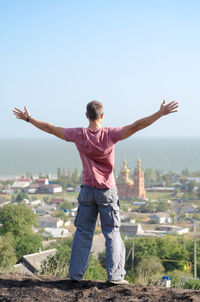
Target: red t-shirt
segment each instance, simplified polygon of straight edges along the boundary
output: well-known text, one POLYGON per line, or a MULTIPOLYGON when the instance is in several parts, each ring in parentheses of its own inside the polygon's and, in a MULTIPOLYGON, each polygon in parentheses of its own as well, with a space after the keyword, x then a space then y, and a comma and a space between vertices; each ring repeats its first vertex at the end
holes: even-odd
POLYGON ((122 139, 122 127, 106 127, 93 131, 88 128, 68 128, 64 129, 64 136, 67 141, 75 143, 80 155, 82 161, 83 169, 83 173, 82 184, 88 185, 92 187, 101 188, 113 188, 115 185, 115 181, 113 173, 114 163, 114 146, 118 141, 122 139))

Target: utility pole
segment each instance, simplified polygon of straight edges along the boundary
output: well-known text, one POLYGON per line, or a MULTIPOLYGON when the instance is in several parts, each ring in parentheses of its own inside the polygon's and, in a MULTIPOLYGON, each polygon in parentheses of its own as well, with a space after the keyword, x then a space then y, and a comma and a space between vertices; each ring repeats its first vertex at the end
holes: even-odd
POLYGON ((194 278, 197 278, 197 262, 196 259, 197 261, 196 256, 196 239, 194 239, 194 278))

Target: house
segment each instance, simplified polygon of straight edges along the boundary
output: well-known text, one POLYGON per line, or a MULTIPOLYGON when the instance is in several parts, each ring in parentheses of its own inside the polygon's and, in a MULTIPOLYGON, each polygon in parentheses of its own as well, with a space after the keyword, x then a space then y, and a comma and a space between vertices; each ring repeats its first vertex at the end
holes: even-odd
POLYGON ((155 221, 155 223, 159 224, 166 223, 171 223, 172 221, 168 214, 160 212, 161 213, 156 213, 150 216, 150 221, 151 223, 155 221))
POLYGON ((30 204, 30 201, 29 200, 25 198, 26 199, 21 200, 21 202, 19 203, 26 205, 30 204))
POLYGON ((39 184, 40 186, 44 185, 48 185, 49 183, 48 179, 46 178, 40 178, 36 179, 36 184, 39 184))
POLYGON ((121 224, 121 226, 120 230, 124 236, 135 236, 142 235, 144 234, 144 230, 142 229, 141 224, 138 223, 134 224, 126 222, 125 222, 121 224))
POLYGON ((24 266, 33 274, 38 273, 41 271, 41 266, 43 261, 47 259, 48 257, 53 256, 56 254, 57 250, 55 248, 45 251, 40 251, 36 253, 31 254, 23 256, 21 261, 24 266))
POLYGON ((196 205, 192 204, 177 204, 176 206, 175 204, 173 208, 176 213, 177 214, 179 215, 185 213, 183 214, 192 213, 198 212, 198 209, 196 205))
POLYGON ((24 192, 31 194, 51 194, 58 193, 62 192, 62 187, 60 185, 56 184, 51 184, 39 183, 35 183, 30 185, 25 188, 24 187, 24 192))
POLYGON ((192 204, 184 204, 186 205, 182 205, 182 207, 181 211, 183 211, 185 213, 193 213, 198 212, 198 209, 196 205, 192 204))
POLYGON ((13 271, 19 273, 23 274, 24 275, 34 275, 24 264, 20 263, 15 265, 14 264, 14 268, 13 271))
POLYGON ((63 201, 63 199, 61 198, 51 198, 50 203, 53 204, 61 204, 63 201))
POLYGON ((40 227, 45 228, 58 228, 62 226, 64 222, 63 221, 62 219, 55 217, 47 216, 47 215, 45 216, 39 216, 38 219, 38 223, 40 227))
POLYGON ((130 221, 130 217, 127 215, 122 214, 120 215, 121 221, 122 222, 129 222, 130 221))
POLYGON ((76 208, 72 208, 69 212, 69 215, 74 217, 74 215, 75 217, 78 209, 78 207, 74 207, 76 208))
POLYGON ((30 201, 31 206, 34 206, 32 207, 40 205, 42 202, 41 200, 33 200, 35 201, 30 201))
POLYGON ((51 235, 55 238, 59 238, 68 237, 69 235, 69 231, 67 229, 63 228, 62 228, 46 227, 45 230, 45 232, 49 233, 51 235))
POLYGON ((12 189, 16 190, 19 189, 24 189, 24 188, 29 186, 31 182, 31 179, 29 178, 20 178, 15 181, 14 182, 12 185, 12 189))
POLYGON ((177 235, 187 234, 189 233, 189 229, 188 227, 184 228, 176 226, 170 225, 162 225, 164 226, 160 226, 156 229, 159 231, 162 231, 167 234, 179 234, 177 235))
POLYGON ((36 210, 36 212, 38 215, 42 215, 49 214, 54 210, 56 210, 56 206, 50 205, 45 205, 43 206, 38 206, 36 210))

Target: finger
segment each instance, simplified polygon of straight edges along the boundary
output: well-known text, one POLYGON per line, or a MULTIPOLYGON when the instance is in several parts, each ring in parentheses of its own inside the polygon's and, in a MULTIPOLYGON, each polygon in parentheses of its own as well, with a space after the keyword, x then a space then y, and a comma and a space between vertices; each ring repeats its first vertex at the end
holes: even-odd
POLYGON ((30 116, 30 114, 28 109, 25 105, 24 108, 28 116, 30 116))
POLYGON ((13 110, 14 115, 18 115, 16 116, 21 115, 17 112, 14 112, 13 110))
POLYGON ((178 107, 178 103, 171 103, 173 104, 169 104, 168 107, 169 109, 173 108, 178 107))
POLYGON ((173 110, 171 111, 169 112, 171 113, 178 112, 178 110, 173 110))
POLYGON ((169 107, 170 111, 171 110, 175 109, 179 107, 179 106, 175 104, 169 107))
POLYGON ((15 110, 19 112, 19 113, 23 113, 21 110, 15 107, 15 110))

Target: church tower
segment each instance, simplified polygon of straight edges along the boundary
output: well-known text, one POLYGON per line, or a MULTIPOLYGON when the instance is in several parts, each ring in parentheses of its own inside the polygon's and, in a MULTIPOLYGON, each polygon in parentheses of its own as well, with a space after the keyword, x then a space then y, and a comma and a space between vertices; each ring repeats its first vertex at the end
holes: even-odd
POLYGON ((121 169, 119 177, 117 182, 117 186, 119 195, 119 198, 121 199, 130 200, 133 195, 133 180, 129 177, 130 173, 130 171, 127 166, 127 162, 125 159, 123 163, 123 168, 121 169))
POLYGON ((144 172, 141 167, 141 162, 140 158, 138 158, 137 165, 137 167, 134 172, 134 197, 144 199, 142 198, 146 198, 146 193, 144 183, 144 172))
POLYGON ((127 166, 127 162, 124 158, 123 167, 120 172, 120 177, 121 183, 131 184, 134 182, 129 178, 130 172, 130 171, 127 166))

